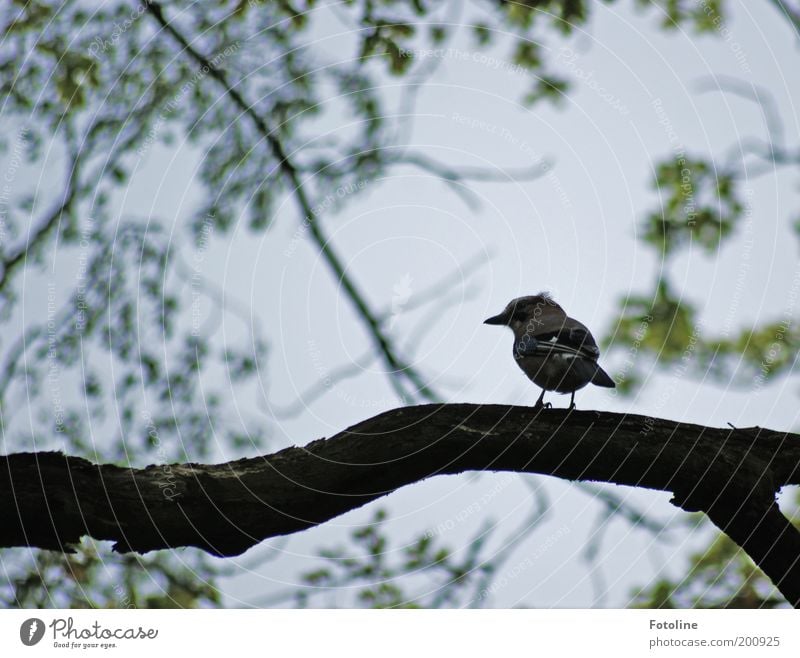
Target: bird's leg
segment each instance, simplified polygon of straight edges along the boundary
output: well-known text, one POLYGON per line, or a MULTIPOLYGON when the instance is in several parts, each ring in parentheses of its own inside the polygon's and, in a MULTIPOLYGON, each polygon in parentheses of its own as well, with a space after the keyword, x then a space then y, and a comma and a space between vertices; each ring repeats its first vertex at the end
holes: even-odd
POLYGON ((548 408, 552 407, 551 403, 544 403, 543 400, 545 391, 543 388, 542 391, 535 405, 534 404, 534 409, 548 408))
POLYGON ((569 410, 575 409, 575 405, 574 400, 575 393, 574 390, 571 394, 571 400, 569 410))
POLYGON ((534 409, 538 409, 543 407, 543 400, 545 392, 543 388, 539 397, 534 406, 534 409))

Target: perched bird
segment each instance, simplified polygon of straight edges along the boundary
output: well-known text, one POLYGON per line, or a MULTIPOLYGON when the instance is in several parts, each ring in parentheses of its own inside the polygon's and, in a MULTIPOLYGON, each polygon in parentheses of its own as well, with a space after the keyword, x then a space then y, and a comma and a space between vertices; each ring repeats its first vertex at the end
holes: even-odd
POLYGON ((512 300, 500 314, 486 319, 484 324, 509 326, 514 333, 514 358, 521 369, 542 391, 536 403, 535 408, 544 407, 544 395, 546 391, 572 394, 570 408, 574 408, 574 393, 590 383, 603 387, 615 388, 615 383, 597 362, 600 353, 597 344, 587 327, 567 315, 548 293, 542 292, 537 295, 522 297, 512 300))

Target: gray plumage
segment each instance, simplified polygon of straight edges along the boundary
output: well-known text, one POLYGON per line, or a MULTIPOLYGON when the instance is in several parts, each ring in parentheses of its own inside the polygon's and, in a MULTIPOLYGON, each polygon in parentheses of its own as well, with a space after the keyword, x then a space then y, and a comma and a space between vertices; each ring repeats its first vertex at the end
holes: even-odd
POLYGON ((536 406, 542 406, 545 390, 572 394, 570 408, 574 407, 574 392, 591 383, 604 387, 615 387, 615 383, 597 363, 600 353, 595 340, 586 326, 567 315, 548 293, 543 292, 533 296, 522 297, 512 300, 500 314, 486 320, 485 324, 503 325, 511 328, 514 334, 514 344, 513 355, 518 365, 535 384, 543 389, 536 406))

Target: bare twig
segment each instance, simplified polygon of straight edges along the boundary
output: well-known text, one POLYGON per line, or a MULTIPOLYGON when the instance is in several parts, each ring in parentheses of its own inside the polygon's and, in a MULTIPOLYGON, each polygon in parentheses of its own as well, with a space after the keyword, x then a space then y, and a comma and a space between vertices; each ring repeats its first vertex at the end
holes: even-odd
POLYGON ((762 111, 767 134, 767 140, 752 137, 741 139, 736 146, 732 147, 726 159, 729 169, 737 169, 747 155, 752 154, 766 163, 761 166, 752 166, 738 172, 737 176, 746 176, 750 178, 774 171, 775 165, 787 165, 800 164, 800 150, 794 151, 783 146, 785 138, 784 126, 775 99, 769 90, 761 86, 731 76, 717 75, 699 79, 697 86, 701 92, 719 91, 732 94, 756 103, 762 111))
POLYGON ((784 0, 769 0, 790 23, 797 35, 800 36, 800 9, 792 6, 784 0))
POLYGON ((4 289, 9 282, 11 276, 16 269, 25 262, 29 251, 43 241, 55 228, 63 216, 69 211, 77 196, 79 188, 79 177, 83 155, 82 151, 72 153, 66 184, 64 190, 60 196, 60 201, 56 203, 45 219, 30 229, 24 242, 8 253, 2 256, 2 272, 0 272, 0 292, 4 289))
POLYGON ((536 180, 546 175, 550 168, 549 162, 545 161, 540 162, 528 167, 493 169, 487 167, 457 166, 447 165, 429 156, 415 152, 401 154, 388 159, 386 164, 395 165, 408 165, 416 167, 441 179, 472 209, 479 207, 479 199, 474 191, 467 186, 467 182, 519 182, 536 180))
MULTIPOLYGON (((452 293, 454 284, 466 281, 486 263, 489 256, 484 250, 469 258, 453 272, 412 296, 402 309, 403 313, 410 313, 426 305, 435 304, 428 314, 420 320, 408 334, 408 338, 403 342, 406 353, 411 354, 427 333, 433 329, 435 322, 452 303, 460 302, 470 298, 472 293, 471 289, 462 289, 460 294, 452 293)), ((372 349, 350 363, 344 364, 328 372, 325 377, 308 388, 291 403, 283 406, 271 404, 264 410, 280 419, 297 417, 301 413, 311 404, 330 391, 341 382, 358 376, 377 359, 378 355, 372 349)), ((378 312, 377 317, 383 326, 394 314, 390 306, 378 312)))
POLYGON ((508 534, 498 550, 492 557, 484 561, 484 565, 491 565, 491 569, 485 570, 485 575, 477 584, 475 590, 476 596, 469 602, 469 607, 474 608, 479 607, 480 602, 487 597, 492 590, 493 582, 499 574, 502 567, 530 535, 536 530, 549 514, 551 507, 549 498, 540 482, 535 482, 527 476, 524 480, 532 494, 532 509, 515 530, 508 534))
POLYGON ((363 374, 364 370, 372 364, 379 356, 373 350, 369 350, 352 362, 333 369, 322 379, 318 381, 303 392, 290 404, 281 406, 270 403, 266 411, 271 415, 279 419, 294 418, 298 416, 317 400, 332 390, 340 383, 363 374))

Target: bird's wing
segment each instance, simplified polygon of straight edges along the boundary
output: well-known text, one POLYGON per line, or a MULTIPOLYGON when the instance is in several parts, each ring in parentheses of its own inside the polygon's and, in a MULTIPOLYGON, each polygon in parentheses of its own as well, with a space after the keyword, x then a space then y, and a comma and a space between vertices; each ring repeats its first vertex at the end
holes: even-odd
POLYGON ((555 353, 578 356, 592 360, 596 360, 599 355, 599 350, 591 334, 585 327, 576 325, 571 327, 563 326, 557 330, 539 333, 517 342, 516 349, 517 355, 521 357, 528 356, 545 356, 555 353))

